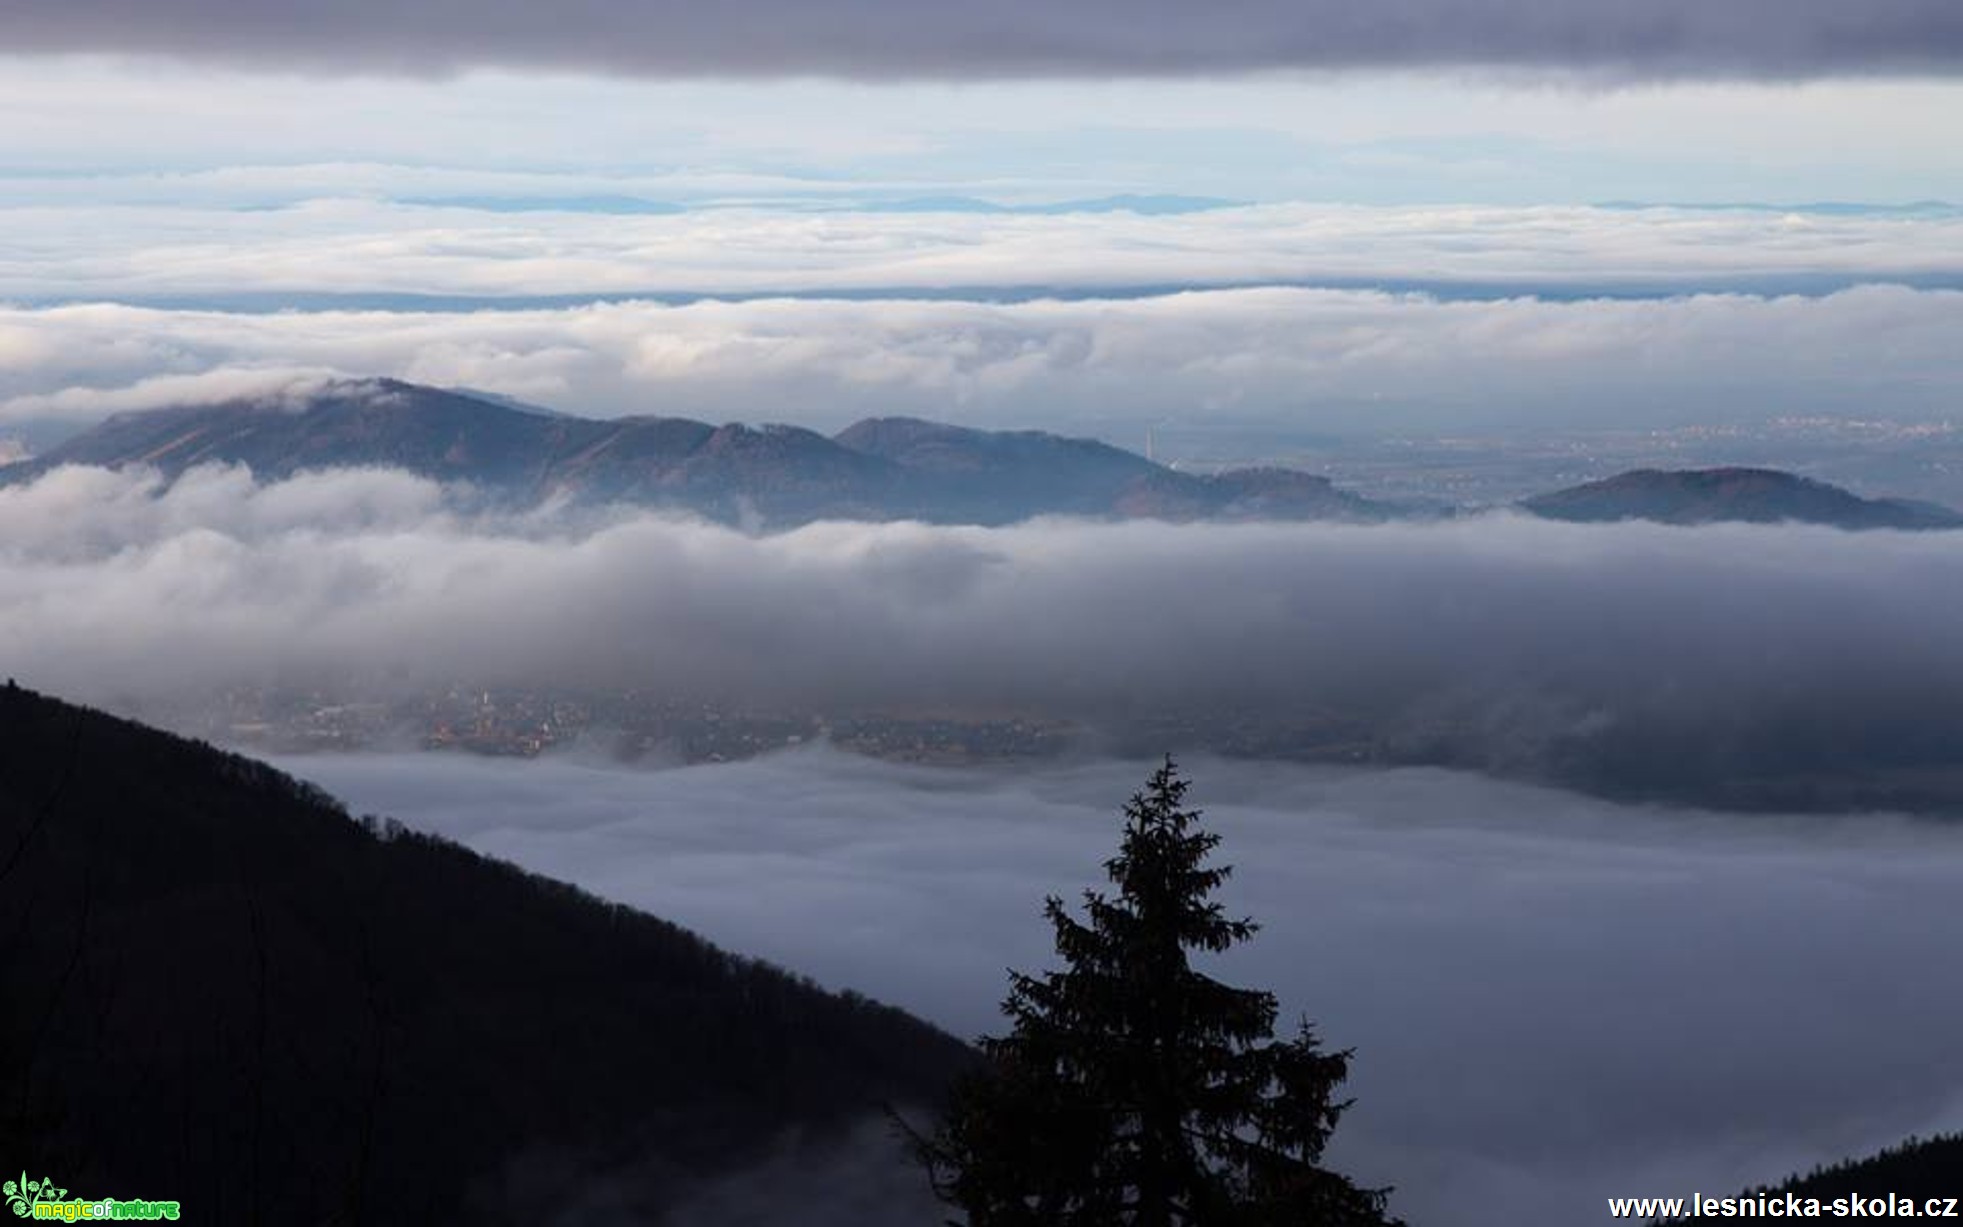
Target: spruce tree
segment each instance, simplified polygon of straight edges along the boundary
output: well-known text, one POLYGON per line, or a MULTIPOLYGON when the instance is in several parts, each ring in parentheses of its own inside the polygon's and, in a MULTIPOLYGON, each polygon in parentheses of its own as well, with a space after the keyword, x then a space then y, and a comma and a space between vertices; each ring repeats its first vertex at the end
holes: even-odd
POLYGON ((1117 894, 1086 891, 1081 921, 1054 896, 1044 906, 1064 969, 1037 975, 1014 973, 1003 1011, 1013 1024, 1010 1035, 981 1040, 985 1063, 956 1086, 938 1130, 914 1141, 940 1199, 964 1213, 967 1227, 1341 1227, 1387 1224, 1384 1191, 1365 1190, 1319 1166, 1320 1154, 1347 1102, 1333 1098, 1348 1072, 1349 1051, 1323 1052, 1306 1021, 1293 1039, 1275 1040, 1276 998, 1269 992, 1229 987, 1193 968, 1189 952, 1222 952, 1254 936, 1255 923, 1228 917, 1211 896, 1231 871, 1207 862, 1220 837, 1197 826, 1199 812, 1183 808, 1188 784, 1169 757, 1126 806, 1121 850, 1104 866, 1117 894))

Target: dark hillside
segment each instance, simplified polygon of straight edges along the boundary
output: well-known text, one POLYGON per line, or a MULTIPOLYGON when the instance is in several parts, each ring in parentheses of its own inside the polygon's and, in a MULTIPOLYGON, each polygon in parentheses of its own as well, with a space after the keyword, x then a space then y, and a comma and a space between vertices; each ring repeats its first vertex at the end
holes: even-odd
POLYGON ((1582 522, 1604 522, 1637 519, 1676 524, 1728 522, 1790 522, 1824 524, 1850 529, 1941 529, 1963 527, 1963 514, 1935 504, 1895 499, 1867 499, 1832 485, 1777 470, 1733 467, 1696 470, 1633 470, 1609 478, 1532 497, 1520 504, 1528 512, 1546 518, 1582 522))
POLYGON ((172 481, 199 464, 242 464, 264 480, 339 468, 388 468, 466 489, 501 505, 528 507, 559 497, 575 503, 620 503, 676 511, 754 528, 784 528, 826 519, 1003 524, 1049 515, 1191 519, 1384 519, 1394 513, 1308 474, 1261 468, 1204 477, 1180 473, 1108 444, 1036 431, 991 432, 906 418, 868 419, 831 438, 793 425, 715 425, 680 417, 634 416, 603 420, 560 415, 477 396, 384 379, 342 380, 214 404, 180 405, 118 415, 31 459, 0 466, 0 486, 33 480, 64 464, 114 468, 145 466, 172 481))
POLYGON ((567 436, 599 433, 599 424, 506 408, 466 395, 389 380, 338 381, 296 397, 250 397, 213 405, 191 405, 120 414, 21 466, 15 478, 33 475, 66 463, 118 467, 144 463, 173 478, 199 463, 242 463, 267 480, 310 470, 360 466, 396 468, 438 480, 475 482, 490 487, 527 490, 543 480, 545 452, 567 436))
POLYGON ((0 689, 0 961, 7 987, 0 1014, 0 1154, 85 1196, 175 1198, 198 1220, 233 1223, 418 1223, 461 1212, 474 1222, 555 1222, 600 1187, 617 1207, 626 1187, 640 1222, 693 1177, 737 1169, 793 1126, 825 1135, 892 1102, 930 1101, 967 1057, 966 1046, 903 1013, 722 952, 681 928, 389 823, 356 822, 320 791, 255 762, 8 686, 0 689))
MULTIPOLYGON (((1816 1198, 1827 1204, 1838 1198, 1906 1197, 1915 1203, 1919 1218, 1931 1199, 1963 1198, 1963 1135, 1947 1135, 1929 1139, 1912 1139, 1868 1158, 1836 1164, 1751 1193, 1782 1197, 1789 1192, 1800 1198, 1816 1198)), ((1963 1203, 1959 1203, 1956 1214, 1939 1217, 1963 1217, 1963 1203)), ((1851 1217, 1826 1213, 1822 1217, 1851 1217)))
POLYGON ((991 432, 908 418, 883 418, 863 420, 834 436, 840 445, 899 466, 911 479, 911 501, 925 518, 953 522, 1006 523, 1042 514, 1108 515, 1131 484, 1165 470, 1147 459, 1094 440, 1068 438, 1040 431, 991 432))

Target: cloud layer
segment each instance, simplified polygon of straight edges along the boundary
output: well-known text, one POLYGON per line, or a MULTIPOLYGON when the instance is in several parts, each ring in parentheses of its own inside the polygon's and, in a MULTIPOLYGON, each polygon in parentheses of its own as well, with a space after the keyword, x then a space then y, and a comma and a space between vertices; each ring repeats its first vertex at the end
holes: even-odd
POLYGON ((1143 80, 868 85, 815 79, 682 81, 486 70, 454 78, 363 79, 356 104, 340 79, 153 61, 13 57, 0 74, 0 154, 10 203, 274 206, 323 197, 630 197, 677 203, 897 199, 957 195, 1009 201, 1056 201, 1125 192, 1170 192, 1260 200, 1547 203, 1592 200, 1906 201, 1963 198, 1963 154, 1942 119, 1963 106, 1963 77, 1874 77, 1807 82, 1686 81, 1663 89, 1611 89, 1470 73, 1309 73, 1143 80))
POLYGON ((836 213, 726 208, 671 216, 515 215, 332 199, 258 213, 203 207, 20 206, 1 210, 0 294, 78 306, 0 308, 0 430, 29 421, 84 423, 104 414, 328 372, 481 388, 585 414, 649 413, 838 427, 867 414, 913 414, 988 426, 1043 426, 1139 444, 1147 424, 1367 433, 1530 426, 1646 426, 1814 414, 1940 420, 1954 416, 1963 261, 1963 213, 1571 208, 1258 206, 1171 217, 836 213))
POLYGON ((573 297, 1017 289, 1062 292, 1243 284, 1430 286, 1471 292, 1680 293, 1702 288, 1823 288, 1864 280, 1963 280, 1963 212, 1952 207, 1905 215, 1736 209, 1460 206, 1392 207, 1274 204, 1170 216, 835 212, 736 207, 658 216, 494 212, 343 197, 254 212, 181 204, 134 208, 70 202, 0 208, 10 244, 0 251, 0 296, 60 301, 187 299, 305 305, 310 296, 413 296, 494 301, 573 297))
POLYGON ((1473 431, 1498 427, 1639 428, 1688 422, 1748 422, 1805 414, 1943 421, 1954 416, 1963 360, 1952 340, 1963 327, 1963 293, 1872 286, 1823 297, 1715 295, 1637 301, 1514 299, 1480 302, 1350 291, 1262 289, 1066 302, 779 300, 675 306, 636 302, 553 309, 411 313, 340 311, 257 314, 96 306, 0 310, 0 437, 34 422, 74 430, 116 411, 224 399, 335 373, 477 388, 596 417, 646 413, 713 420, 784 421, 830 430, 871 414, 913 415, 988 427, 1057 429, 1142 448, 1147 426, 1169 424, 1202 438, 1210 429, 1260 427, 1271 433, 1473 431))
POLYGON ((1963 534, 1855 534, 1796 527, 1576 526, 1495 516, 1448 524, 1183 526, 1043 523, 998 530, 828 523, 768 538, 632 512, 576 523, 549 511, 513 520, 469 519, 447 509, 435 487, 395 473, 327 473, 262 487, 240 469, 197 469, 166 492, 140 474, 69 468, 0 494, 0 665, 47 690, 149 710, 236 684, 406 692, 444 684, 636 688, 754 710, 1023 713, 1188 742, 1209 727, 1283 736, 1289 729, 1357 726, 1381 753, 1577 780, 1606 789, 1719 797, 1740 783, 1809 781, 1811 804, 1863 804, 1862 782, 1953 771, 1963 716, 1963 653, 1951 612, 1963 604, 1963 534))
POLYGON ((446 0, 407 8, 365 0, 325 10, 291 1, 188 0, 165 11, 139 0, 25 0, 10 6, 0 32, 11 51, 146 53, 347 71, 427 74, 489 64, 689 77, 821 74, 868 78, 1164 75, 1268 69, 1487 65, 1652 76, 1807 76, 1831 73, 1946 72, 1963 60, 1963 20, 1944 0, 1872 0, 1853 9, 1832 0, 1655 0, 1639 7, 1567 0, 1385 0, 1366 9, 1332 0, 1242 0, 1200 9, 1170 0, 1088 0, 1065 8, 1024 0, 977 8, 943 0, 905 5, 888 0, 837 0, 818 6, 765 0, 708 8, 665 0, 630 4, 572 0, 547 10, 510 0, 446 0))
MULTIPOLYGON (((1364 1179, 1400 1186, 1393 1207, 1411 1222, 1453 1227, 1599 1221, 1605 1196, 1717 1195, 1963 1120, 1963 1060, 1953 1042, 1963 998, 1949 967, 1956 893, 1963 884, 1963 836, 1952 829, 1873 819, 1834 821, 1633 809, 1446 772, 1362 773, 1196 760, 1186 764, 1232 864, 1228 906, 1265 922, 1263 933, 1223 969, 1229 979, 1279 990, 1285 1018, 1307 1012, 1332 1044, 1357 1047, 1353 1109, 1332 1158, 1364 1179)), ((996 772, 898 768, 815 750, 739 765, 644 773, 548 760, 524 765, 422 757, 310 757, 285 764, 349 800, 695 927, 714 939, 911 1008, 964 1034, 999 1032, 1004 969, 1049 966, 1052 956, 1038 901, 1100 882, 1122 799, 1142 783, 1147 764, 1100 762, 996 772)))

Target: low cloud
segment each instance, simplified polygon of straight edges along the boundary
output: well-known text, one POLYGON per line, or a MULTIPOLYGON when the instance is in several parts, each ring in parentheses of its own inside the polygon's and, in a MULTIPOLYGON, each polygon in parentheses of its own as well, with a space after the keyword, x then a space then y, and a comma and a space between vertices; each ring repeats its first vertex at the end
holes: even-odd
POLYGON ((1581 294, 1600 291, 1667 293, 1773 285, 1828 288, 1866 279, 1955 279, 1963 274, 1963 213, 1952 208, 1908 215, 1739 209, 1269 204, 1169 216, 1105 213, 1094 216, 963 213, 804 212, 762 208, 709 210, 672 215, 508 214, 345 197, 265 210, 63 203, 0 208, 15 249, 0 264, 0 294, 22 299, 253 301, 305 306, 311 296, 412 296, 476 300, 676 294, 681 296, 1051 287, 1067 291, 1236 284, 1417 285, 1581 294))
POLYGON ((1854 11, 1828 0, 1734 0, 1718 5, 1687 0, 1656 0, 1639 8, 1558 0, 1386 0, 1366 10, 1329 0, 1241 0, 1227 8, 1196 9, 1167 0, 1088 0, 1063 9, 1029 0, 1007 0, 983 10, 941 0, 904 6, 885 0, 840 0, 816 7, 769 0, 706 8, 659 0, 629 5, 572 0, 547 10, 506 0, 455 0, 408 9, 357 0, 325 12, 290 1, 187 0, 164 11, 135 0, 22 0, 8 8, 3 30, 10 51, 155 54, 342 72, 432 74, 483 64, 687 77, 829 75, 858 78, 960 79, 1032 76, 1158 76, 1295 68, 1495 66, 1632 76, 1810 76, 1835 73, 1948 72, 1963 59, 1963 23, 1943 0, 1871 0, 1854 11))
POLYGON ((1214 427, 1260 427, 1276 433, 1454 431, 1555 424, 1562 430, 1749 421, 1804 414, 1936 420, 1951 416, 1963 362, 1952 339, 1963 329, 1963 293, 1873 286, 1817 297, 1727 294, 1651 299, 1448 301, 1425 295, 1272 288, 1067 302, 776 300, 668 306, 640 301, 554 309, 414 313, 339 311, 252 314, 98 306, 0 310, 0 429, 79 427, 116 411, 305 387, 327 371, 474 387, 596 417, 638 413, 838 428, 868 414, 908 414, 995 428, 1048 427, 1141 447, 1146 426, 1171 423, 1199 436, 1214 427))
MULTIPOLYGON (((1393 1208, 1412 1222, 1454 1227, 1599 1221, 1605 1197, 1717 1195, 1963 1121, 1963 1059, 1952 1041, 1963 1015, 1949 938, 1963 870, 1963 832, 1877 816, 1832 820, 1628 807, 1443 771, 1361 772, 1195 759, 1185 764, 1235 874, 1225 899, 1266 927, 1221 969, 1231 981, 1277 989, 1286 1019, 1306 1012, 1329 1043, 1358 1049, 1351 1090, 1359 1101, 1339 1130, 1332 1160, 1367 1181, 1398 1185, 1393 1208)), ((743 764, 644 773, 556 759, 523 764, 450 757, 309 757, 284 764, 365 810, 384 812, 694 927, 713 939, 920 1012, 962 1034, 1000 1033, 1004 971, 1053 965, 1039 899, 1100 883, 1122 799, 1141 784, 1150 764, 1096 761, 999 771, 899 768, 815 748, 743 764)))
POLYGON ((0 493, 0 662, 40 687, 144 710, 232 686, 313 686, 401 693, 447 684, 638 688, 756 710, 1023 713, 1156 738, 1209 729, 1280 753, 1290 738, 1360 742, 1393 759, 1460 763, 1617 789, 1705 796, 1753 780, 1806 788, 1813 805, 1862 805, 1866 779, 1919 780, 1941 797, 1963 727, 1963 656, 1950 613, 1963 604, 1963 533, 1862 534, 1795 526, 1566 525, 1498 515, 1445 524, 1188 526, 1039 522, 1000 530, 827 522, 765 538, 631 510, 486 519, 460 514, 436 487, 396 473, 330 472, 263 486, 239 469, 204 468, 163 490, 151 475, 68 468, 0 493))
POLYGON ((4 415, 19 421, 47 420, 92 423, 113 415, 165 407, 214 405, 240 400, 299 408, 329 384, 343 381, 333 370, 305 370, 255 366, 220 368, 189 373, 149 375, 123 386, 104 388, 71 385, 51 393, 22 395, 6 402, 4 415))

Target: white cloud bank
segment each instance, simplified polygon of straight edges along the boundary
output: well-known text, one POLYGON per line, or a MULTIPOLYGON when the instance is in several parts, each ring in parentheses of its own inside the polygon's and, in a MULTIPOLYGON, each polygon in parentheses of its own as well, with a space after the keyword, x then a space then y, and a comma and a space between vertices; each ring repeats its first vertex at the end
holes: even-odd
POLYGON ((630 511, 576 523, 549 512, 497 521, 459 517, 430 484, 392 473, 328 472, 261 487, 241 470, 203 468, 162 492, 143 474, 67 468, 0 496, 0 668, 54 692, 146 710, 232 685, 332 686, 389 693, 450 684, 640 688, 760 709, 1018 712, 1124 727, 1168 713, 1290 725, 1334 711, 1367 724, 1388 751, 1674 794, 1823 772, 1829 787, 1873 773, 1952 769, 1963 726, 1963 653, 1952 612, 1963 605, 1963 533, 1891 534, 1773 526, 1568 525, 1498 516, 1445 524, 1184 526, 1039 522, 1001 530, 823 523, 768 538, 630 511))
MULTIPOLYGON (((1358 1048, 1351 1090, 1358 1099, 1331 1158, 1365 1180, 1398 1185, 1392 1208, 1414 1223, 1459 1227, 1607 1221, 1603 1197, 1719 1195, 1926 1131, 1963 1125, 1963 1057, 1954 1044, 1963 1002, 1952 966, 1963 831, 1872 817, 1831 821, 1629 808, 1442 771, 1363 773, 1197 760, 1186 764, 1236 874, 1226 899, 1266 927, 1225 969, 1230 980, 1279 990, 1285 1017, 1307 1012, 1330 1043, 1358 1048)), ((549 760, 520 765, 445 757, 309 757, 284 764, 350 801, 694 927, 715 940, 911 1008, 964 1034, 999 1031, 1005 969, 1051 965, 1039 899, 1101 882, 1121 800, 1144 781, 1146 764, 1095 762, 998 772, 896 768, 816 749, 745 764, 646 773, 549 760)))
POLYGON ((1321 281, 1497 283, 1585 290, 1605 284, 1669 292, 1690 285, 1784 277, 1963 276, 1963 212, 1877 216, 1731 210, 1468 206, 1388 207, 1276 204, 1171 216, 806 213, 753 209, 647 216, 488 213, 356 199, 321 199, 283 209, 244 211, 187 206, 18 205, 0 210, 0 297, 62 299, 403 294, 480 297, 851 291, 1005 286, 1096 287, 1321 281))
POLYGON ((781 299, 668 306, 640 301, 555 309, 413 313, 337 311, 249 314, 104 305, 0 310, 0 432, 34 422, 82 425, 118 410, 224 399, 334 372, 475 387, 599 417, 636 413, 839 427, 866 415, 909 414, 990 427, 1038 427, 1098 435, 1137 448, 1149 424, 1386 432, 1551 425, 1562 429, 1755 420, 1806 413, 1930 420, 1954 418, 1963 381, 1963 293, 1873 286, 1820 297, 1715 295, 1633 301, 1514 298, 1484 303, 1353 291, 1269 288, 1103 300, 1006 303, 781 299))

